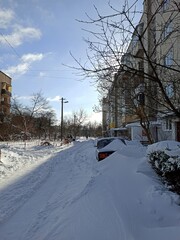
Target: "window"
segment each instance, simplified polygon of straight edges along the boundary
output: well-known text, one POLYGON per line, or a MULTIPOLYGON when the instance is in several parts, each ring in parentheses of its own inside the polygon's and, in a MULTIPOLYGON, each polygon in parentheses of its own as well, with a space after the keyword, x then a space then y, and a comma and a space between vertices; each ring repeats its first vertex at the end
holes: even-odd
POLYGON ((174 89, 172 84, 168 84, 165 89, 167 96, 170 98, 174 96, 174 89))
POLYGON ((138 35, 134 34, 132 38, 132 48, 136 47, 137 43, 138 43, 139 39, 138 35))
POLYGON ((138 70, 143 71, 144 71, 144 62, 143 61, 139 61, 138 64, 138 70))
POLYGON ((162 10, 163 12, 167 10, 169 6, 170 2, 170 0, 163 0, 162 3, 162 10))
POLYGON ((164 65, 168 67, 168 66, 172 66, 174 61, 173 58, 173 49, 171 48, 165 56, 164 59, 164 65))
POLYGON ((138 100, 139 105, 144 105, 145 103, 145 97, 143 92, 140 92, 137 97, 137 102, 138 100))
POLYGON ((172 130, 172 123, 171 119, 166 119, 165 130, 172 130))
POLYGON ((8 85, 4 82, 2 82, 2 89, 5 89, 6 91, 7 86, 8 85))
POLYGON ((144 23, 140 23, 137 27, 137 29, 138 35, 142 36, 143 31, 144 23))
POLYGON ((144 23, 140 23, 139 26, 138 24, 133 34, 132 39, 132 46, 133 48, 136 47, 137 43, 138 43, 140 38, 142 35, 143 31, 144 23))
POLYGON ((173 30, 172 23, 170 20, 165 24, 163 34, 163 38, 164 38, 168 37, 170 33, 172 33, 173 30))

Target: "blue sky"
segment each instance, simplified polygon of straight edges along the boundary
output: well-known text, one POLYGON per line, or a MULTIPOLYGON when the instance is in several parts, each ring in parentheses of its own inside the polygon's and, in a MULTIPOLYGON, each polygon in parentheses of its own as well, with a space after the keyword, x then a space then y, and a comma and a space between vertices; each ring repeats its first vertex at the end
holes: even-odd
MULTIPOLYGON (((73 111, 77 111, 82 108, 88 113, 90 119, 100 121, 102 115, 93 113, 92 107, 98 103, 98 94, 95 87, 90 84, 89 80, 79 81, 81 79, 71 70, 62 64, 75 65, 73 60, 69 53, 71 51, 77 59, 81 58, 82 63, 85 58, 87 45, 82 41, 86 33, 81 29, 85 27, 74 19, 86 19, 85 12, 92 16, 94 13, 93 3, 104 13, 108 13, 109 9, 106 0, 30 0, 0 0, 0 58, 1 70, 12 77, 12 91, 13 95, 17 95, 25 99, 34 93, 41 91, 48 100, 49 98, 50 104, 55 111, 59 120, 60 116, 60 103, 59 98, 64 97, 70 102, 64 106, 64 115, 71 115, 73 111)), ((123 2, 119 0, 111 0, 116 6, 123 2)))

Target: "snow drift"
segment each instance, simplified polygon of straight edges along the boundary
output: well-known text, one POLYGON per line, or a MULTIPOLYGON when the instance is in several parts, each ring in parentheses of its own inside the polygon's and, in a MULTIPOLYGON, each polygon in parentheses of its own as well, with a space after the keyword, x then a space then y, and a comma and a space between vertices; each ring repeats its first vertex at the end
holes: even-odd
MULTIPOLYGON (((17 170, 12 171, 12 175, 7 174, 1 179, 0 196, 0 231, 2 240, 28 240, 32 239, 41 240, 85 240, 113 240, 153 240, 179 240, 180 233, 179 196, 176 194, 168 191, 159 180, 146 159, 146 148, 139 145, 130 144, 98 163, 95 156, 95 149, 93 141, 89 141, 77 142, 64 148, 54 147, 29 148, 24 153, 16 148, 16 152, 12 153, 14 149, 6 149, 6 154, 11 162, 12 156, 20 161, 24 161, 26 157, 34 160, 17 170)), ((6 156, 6 165, 8 161, 6 156)))

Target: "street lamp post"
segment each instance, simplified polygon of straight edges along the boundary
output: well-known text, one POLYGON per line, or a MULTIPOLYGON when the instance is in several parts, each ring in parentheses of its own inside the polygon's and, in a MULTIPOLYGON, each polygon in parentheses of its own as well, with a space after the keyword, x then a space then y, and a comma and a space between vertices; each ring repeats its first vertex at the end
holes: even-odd
POLYGON ((66 99, 62 97, 60 100, 61 100, 61 143, 63 139, 63 105, 64 103, 68 103, 68 101, 66 101, 66 99))

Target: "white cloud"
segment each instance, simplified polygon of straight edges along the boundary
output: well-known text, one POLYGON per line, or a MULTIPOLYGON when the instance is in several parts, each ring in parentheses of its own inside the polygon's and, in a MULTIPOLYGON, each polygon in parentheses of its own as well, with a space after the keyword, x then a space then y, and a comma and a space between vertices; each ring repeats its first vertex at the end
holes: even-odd
POLYGON ((29 53, 30 54, 26 54, 21 57, 21 61, 20 64, 16 65, 17 66, 12 66, 5 70, 3 70, 5 73, 11 76, 15 74, 22 75, 26 73, 29 69, 32 64, 37 61, 41 61, 44 57, 45 56, 41 53, 39 54, 35 54, 29 53))
POLYGON ((14 12, 12 10, 8 9, 0 9, 0 28, 7 28, 10 24, 14 17, 14 12))
POLYGON ((43 77, 47 75, 46 74, 45 72, 40 72, 39 75, 39 77, 43 77))
POLYGON ((22 61, 25 62, 31 63, 35 61, 39 61, 43 59, 44 55, 42 53, 36 54, 28 53, 30 54, 26 54, 21 57, 22 61))
POLYGON ((11 34, 0 36, 0 42, 5 45, 7 44, 7 42, 11 44, 14 47, 21 45, 25 41, 27 41, 31 39, 40 39, 41 35, 41 31, 38 29, 30 27, 27 27, 25 28, 19 25, 17 27, 17 24, 14 28, 13 32, 11 34))
POLYGON ((32 96, 21 96, 15 95, 13 96, 19 100, 31 100, 32 98, 32 96))
POLYGON ((4 72, 10 76, 16 74, 20 74, 20 75, 24 74, 28 71, 29 67, 29 64, 27 63, 21 63, 16 66, 9 67, 7 70, 3 70, 4 72))
POLYGON ((52 102, 56 102, 60 101, 61 96, 60 98, 60 96, 56 96, 53 98, 47 98, 48 101, 52 102))
POLYGON ((24 43, 24 42, 29 40, 40 39, 42 34, 40 30, 36 28, 30 27, 25 27, 19 24, 18 25, 18 21, 15 17, 15 13, 10 9, 2 9, 4 8, 0 9, 0 29, 6 29, 6 33, 8 30, 8 35, 7 33, 2 35, 0 35, 0 40, 1 46, 3 45, 7 45, 8 43, 14 47, 16 47, 24 43))

